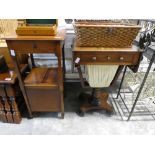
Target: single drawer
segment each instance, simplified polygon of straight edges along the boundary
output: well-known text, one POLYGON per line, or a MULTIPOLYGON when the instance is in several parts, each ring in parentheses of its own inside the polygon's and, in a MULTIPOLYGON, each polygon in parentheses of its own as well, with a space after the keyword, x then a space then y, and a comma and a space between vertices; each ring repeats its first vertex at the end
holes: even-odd
POLYGON ((31 40, 26 40, 28 41, 22 40, 23 41, 19 40, 15 40, 17 41, 9 41, 10 45, 9 43, 9 48, 16 51, 18 53, 23 53, 27 52, 32 53, 30 52, 35 53, 43 53, 43 52, 47 53, 51 52, 49 53, 56 51, 57 42, 55 41, 56 42, 52 41, 48 41, 38 40, 39 41, 33 40, 35 41, 31 40))
POLYGON ((121 65, 134 65, 138 62, 140 54, 139 52, 97 52, 99 53, 95 52, 74 52, 74 59, 75 61, 77 57, 80 58, 80 59, 79 63, 82 64, 110 64, 114 65, 112 64, 121 65))
POLYGON ((61 111, 60 108, 60 94, 59 90, 55 89, 47 88, 39 88, 41 89, 37 88, 28 87, 27 86, 26 91, 30 105, 31 110, 34 112, 57 112, 61 111))

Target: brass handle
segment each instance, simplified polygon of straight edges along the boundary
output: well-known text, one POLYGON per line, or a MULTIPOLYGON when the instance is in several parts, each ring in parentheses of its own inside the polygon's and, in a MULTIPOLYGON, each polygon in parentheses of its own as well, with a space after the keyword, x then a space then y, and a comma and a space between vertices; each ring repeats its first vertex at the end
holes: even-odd
POLYGON ((94 60, 98 59, 96 57, 92 57, 92 60, 96 61, 94 60))
POLYGON ((106 58, 109 60, 112 58, 109 56, 106 58))
POLYGON ((120 57, 120 60, 124 60, 124 57, 120 57))

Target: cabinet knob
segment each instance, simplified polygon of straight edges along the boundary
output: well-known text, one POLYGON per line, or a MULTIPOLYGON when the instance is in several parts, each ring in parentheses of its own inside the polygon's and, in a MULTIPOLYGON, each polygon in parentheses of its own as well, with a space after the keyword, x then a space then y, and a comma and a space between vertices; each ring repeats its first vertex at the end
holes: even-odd
POLYGON ((112 58, 109 56, 106 58, 109 60, 112 58))
POLYGON ((92 57, 92 60, 96 61, 94 60, 98 59, 96 57, 92 57))
POLYGON ((124 60, 124 57, 120 57, 120 60, 124 60))

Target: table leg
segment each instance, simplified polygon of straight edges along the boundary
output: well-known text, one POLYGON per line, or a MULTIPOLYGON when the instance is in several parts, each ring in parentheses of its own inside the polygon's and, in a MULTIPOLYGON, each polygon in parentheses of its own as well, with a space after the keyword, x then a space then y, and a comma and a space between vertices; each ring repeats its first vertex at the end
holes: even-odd
POLYGON ((61 118, 64 118, 64 88, 63 81, 64 83, 63 79, 64 81, 63 75, 63 71, 61 65, 62 67, 61 63, 62 55, 62 49, 60 45, 61 44, 57 45, 57 50, 58 64, 58 76, 59 80, 57 81, 59 81, 59 85, 60 99, 61 114, 61 118))
POLYGON ((19 66, 16 55, 14 56, 12 56, 13 61, 15 66, 15 70, 17 74, 19 82, 19 85, 24 97, 28 111, 30 119, 31 118, 33 117, 32 114, 29 103, 26 92, 23 82, 21 74, 19 67, 19 66))

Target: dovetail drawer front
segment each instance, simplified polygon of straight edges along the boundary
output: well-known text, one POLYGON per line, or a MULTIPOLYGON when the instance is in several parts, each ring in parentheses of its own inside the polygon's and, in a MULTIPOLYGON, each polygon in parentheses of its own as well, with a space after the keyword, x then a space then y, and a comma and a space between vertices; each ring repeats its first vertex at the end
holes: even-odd
POLYGON ((78 56, 80 59, 80 64, 109 64, 126 65, 132 65, 136 64, 139 59, 139 52, 97 52, 99 53, 95 52, 76 52, 75 50, 74 55, 74 59, 75 61, 78 56))

